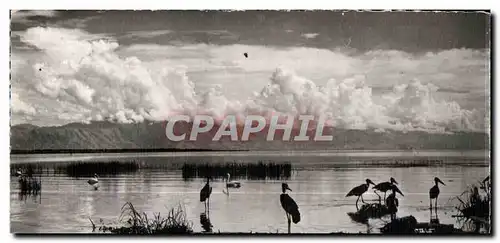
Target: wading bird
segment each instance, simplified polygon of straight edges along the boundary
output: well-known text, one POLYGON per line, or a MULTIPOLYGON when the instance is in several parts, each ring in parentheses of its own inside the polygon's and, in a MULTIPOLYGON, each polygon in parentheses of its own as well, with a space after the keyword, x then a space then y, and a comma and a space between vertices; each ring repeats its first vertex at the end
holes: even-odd
POLYGON ((368 190, 369 186, 369 184, 375 185, 370 179, 366 179, 366 184, 363 184, 356 187, 351 190, 346 196, 347 197, 352 196, 356 196, 358 197, 356 201, 356 208, 358 208, 358 203, 360 197, 362 201, 364 203, 365 203, 362 197, 362 193, 363 194, 368 190))
POLYGON ((438 184, 439 183, 443 184, 441 185, 446 185, 437 177, 434 178, 435 185, 429 190, 430 204, 430 208, 432 211, 432 199, 435 199, 435 210, 437 210, 437 200, 440 192, 438 184))
POLYGON ((286 192, 286 190, 288 190, 292 191, 286 183, 282 183, 282 193, 280 196, 280 201, 282 206, 285 211, 287 219, 288 227, 288 233, 291 233, 291 221, 290 223, 291 219, 295 225, 296 224, 301 221, 300 220, 300 213, 298 209, 298 205, 296 203, 286 192))
POLYGON ((209 199, 212 192, 212 188, 209 183, 210 177, 207 177, 207 181, 204 187, 201 189, 200 194, 200 202, 204 202, 205 204, 205 211, 207 211, 207 207, 209 212, 209 199), (208 203, 208 207, 207 205, 208 203))
POLYGON ((19 170, 18 169, 15 173, 15 176, 18 177, 22 175, 22 172, 19 170))
POLYGON ((93 178, 91 178, 87 181, 89 185, 93 186, 96 191, 98 188, 98 175, 95 173, 93 178))
MULTIPOLYGON (((374 189, 380 191, 380 192, 384 192, 384 200, 386 200, 386 192, 392 189, 393 185, 397 185, 398 184, 395 179, 391 177, 389 182, 383 182, 378 184, 373 187, 374 189)), ((398 188, 397 191, 398 192, 402 195, 403 195, 398 188)))
POLYGON ((230 181, 230 175, 231 174, 227 173, 226 183, 226 187, 236 188, 240 188, 241 187, 241 183, 238 181, 230 181))
POLYGON ((399 190, 396 186, 394 186, 390 189, 392 189, 392 192, 385 200, 386 205, 391 215, 391 220, 394 220, 396 215, 397 210, 398 212, 397 207, 399 206, 399 202, 397 198, 396 197, 396 192, 400 191, 399 190))

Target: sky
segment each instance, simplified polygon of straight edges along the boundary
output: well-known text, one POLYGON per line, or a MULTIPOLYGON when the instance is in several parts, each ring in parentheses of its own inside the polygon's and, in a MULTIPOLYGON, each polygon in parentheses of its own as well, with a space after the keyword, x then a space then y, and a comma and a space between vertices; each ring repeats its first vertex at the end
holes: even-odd
POLYGON ((210 114, 219 118, 229 114, 245 115, 258 114, 327 115, 334 126, 352 129, 368 129, 422 130, 431 132, 464 131, 489 131, 490 67, 490 17, 486 13, 404 12, 263 11, 38 11, 12 11, 11 16, 11 124, 27 123, 44 126, 99 120, 110 120, 126 123, 148 120, 161 121, 175 114, 210 114))

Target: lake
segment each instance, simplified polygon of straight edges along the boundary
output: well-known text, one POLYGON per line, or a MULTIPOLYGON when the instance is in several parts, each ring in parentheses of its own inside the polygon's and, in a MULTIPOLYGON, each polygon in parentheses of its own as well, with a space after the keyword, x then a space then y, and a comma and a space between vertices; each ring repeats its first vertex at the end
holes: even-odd
MULTIPOLYGON (((433 178, 438 176, 447 186, 440 186, 441 193, 438 202, 438 214, 440 222, 453 224, 456 220, 450 216, 456 213, 454 208, 457 202, 454 198, 466 190, 468 186, 485 178, 490 172, 490 160, 488 151, 339 151, 309 151, 305 152, 265 151, 246 152, 199 152, 112 154, 73 154, 11 155, 11 166, 21 163, 56 164, 66 164, 75 161, 140 161, 142 165, 157 164, 172 164, 172 167, 144 166, 132 173, 99 176, 100 190, 95 190, 87 183, 88 177, 71 177, 63 173, 55 173, 48 168, 41 176, 42 192, 39 197, 19 198, 19 186, 15 177, 11 177, 10 209, 11 233, 87 233, 92 231, 89 216, 95 223, 102 219, 105 224, 117 224, 123 203, 130 202, 138 209, 151 215, 155 212, 167 213, 172 207, 183 207, 196 232, 201 232, 200 215, 204 210, 204 204, 199 201, 199 192, 206 182, 204 178, 184 178, 180 165, 202 163, 253 163, 257 161, 288 162, 293 166, 290 178, 249 179, 244 177, 237 178, 243 185, 238 189, 230 189, 229 196, 222 192, 225 187, 221 179, 216 179, 211 182, 213 190, 210 200, 210 219, 214 232, 246 232, 287 233, 287 223, 285 214, 280 204, 281 183, 286 181, 292 190, 289 194, 297 202, 301 215, 301 222, 292 225, 292 233, 327 233, 334 232, 363 233, 377 233, 388 217, 369 221, 367 225, 355 222, 346 213, 356 211, 356 197, 344 197, 350 189, 363 183, 367 177, 376 183, 388 181, 391 176, 395 178, 405 197, 398 196, 399 202, 398 217, 413 215, 420 221, 430 221, 428 191, 434 184, 433 178), (428 161, 427 165, 411 164, 411 161, 428 161)), ((377 200, 377 195, 371 189, 364 195, 365 201, 377 200)))

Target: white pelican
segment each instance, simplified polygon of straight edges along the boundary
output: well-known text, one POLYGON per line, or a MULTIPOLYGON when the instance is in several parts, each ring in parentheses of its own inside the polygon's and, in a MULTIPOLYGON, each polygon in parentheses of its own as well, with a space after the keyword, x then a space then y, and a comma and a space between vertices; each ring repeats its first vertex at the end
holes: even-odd
POLYGON ((226 186, 227 187, 235 188, 239 188, 241 187, 241 183, 238 181, 230 181, 230 175, 231 174, 227 173, 226 186))
POLYGON ((15 172, 15 176, 18 177, 22 175, 22 174, 21 170, 18 170, 15 172))
POLYGON ((94 186, 94 187, 97 191, 98 185, 98 175, 96 174, 93 175, 95 176, 87 181, 89 185, 94 186))

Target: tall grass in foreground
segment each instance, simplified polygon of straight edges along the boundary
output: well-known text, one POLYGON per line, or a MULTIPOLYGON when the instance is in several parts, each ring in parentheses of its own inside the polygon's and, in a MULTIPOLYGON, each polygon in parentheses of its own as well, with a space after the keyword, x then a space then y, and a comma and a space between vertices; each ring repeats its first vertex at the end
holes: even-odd
POLYGON ((465 228, 478 232, 482 226, 488 230, 490 228, 491 216, 491 186, 488 175, 486 179, 478 183, 480 185, 473 185, 471 186, 459 196, 455 197, 459 201, 459 205, 455 207, 458 210, 459 214, 454 216, 459 219, 458 220, 463 226, 465 228))
MULTIPOLYGON (((182 207, 180 206, 176 209, 172 208, 165 217, 160 214, 162 213, 154 213, 152 218, 149 218, 147 214, 143 212, 139 212, 133 205, 131 202, 127 202, 122 206, 120 218, 120 222, 125 222, 126 226, 116 227, 100 226, 99 231, 103 233, 109 232, 115 234, 137 234, 141 235, 162 234, 188 234, 193 232, 192 223, 187 220, 186 215, 182 207)), ((94 231, 96 227, 92 220, 90 218, 94 231)))
POLYGON ((291 175, 292 167, 290 163, 272 163, 274 162, 266 163, 261 161, 258 163, 235 163, 237 162, 221 164, 185 164, 182 168, 182 175, 183 179, 200 178, 204 178, 208 176, 218 178, 227 178, 227 173, 231 173, 231 178, 262 179, 288 179, 291 175))

